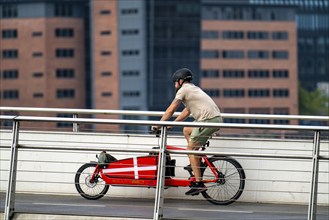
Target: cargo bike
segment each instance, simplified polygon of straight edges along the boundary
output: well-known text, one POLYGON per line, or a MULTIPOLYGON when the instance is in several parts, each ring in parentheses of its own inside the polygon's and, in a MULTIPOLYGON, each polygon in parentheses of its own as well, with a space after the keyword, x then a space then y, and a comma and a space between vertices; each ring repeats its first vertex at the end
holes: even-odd
MULTIPOLYGON (((98 161, 87 163, 81 166, 76 173, 75 178, 75 186, 79 194, 83 197, 90 200, 96 200, 102 198, 108 191, 110 187, 121 186, 130 186, 155 188, 157 183, 157 175, 159 155, 155 153, 151 153, 143 156, 137 156, 124 159, 117 159, 104 151, 97 157, 98 161)), ((233 203, 240 197, 243 192, 245 184, 245 173, 239 162, 232 158, 224 156, 214 156, 200 155, 201 163, 201 172, 204 184, 208 190, 201 193, 203 197, 213 204, 220 205, 227 205, 233 203)), ((171 187, 191 187, 196 182, 190 165, 185 166, 184 169, 188 173, 188 177, 184 179, 175 177, 176 161, 171 156, 167 151, 166 156, 165 178, 164 183, 165 190, 171 187)), ((183 147, 167 146, 166 150, 186 150, 183 147)), ((209 141, 198 150, 203 151, 209 146, 209 141)))

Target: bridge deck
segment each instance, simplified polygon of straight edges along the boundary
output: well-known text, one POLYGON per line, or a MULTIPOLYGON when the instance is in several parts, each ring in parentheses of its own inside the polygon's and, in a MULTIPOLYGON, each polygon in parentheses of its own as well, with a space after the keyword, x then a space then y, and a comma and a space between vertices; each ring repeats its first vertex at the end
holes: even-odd
MULTIPOLYGON (((101 216, 113 219, 152 219, 153 213, 154 200, 150 199, 114 198, 106 196, 102 199, 94 201, 84 199, 80 196, 66 195, 57 195, 24 194, 16 194, 16 207, 15 211, 18 213, 38 213, 38 215, 33 215, 33 219, 46 219, 41 214, 54 215, 61 215, 57 218, 53 217, 52 219, 67 219, 62 216, 76 216, 76 219, 84 219, 80 216, 89 216, 87 219, 104 219, 102 218, 91 218, 90 216, 101 216)), ((248 219, 252 220, 259 219, 281 219, 298 220, 307 219, 307 214, 308 206, 302 205, 272 204, 265 204, 237 202, 227 206, 219 206, 213 205, 204 200, 183 200, 165 199, 164 212, 165 219, 213 220, 226 219, 248 219)), ((329 219, 329 207, 319 206, 318 211, 317 219, 321 220, 325 220, 329 219)), ((5 194, 1 193, 0 211, 4 212, 5 194)), ((32 215, 21 215, 21 219, 29 219, 32 215)), ((68 219, 75 219, 71 217, 68 219)))

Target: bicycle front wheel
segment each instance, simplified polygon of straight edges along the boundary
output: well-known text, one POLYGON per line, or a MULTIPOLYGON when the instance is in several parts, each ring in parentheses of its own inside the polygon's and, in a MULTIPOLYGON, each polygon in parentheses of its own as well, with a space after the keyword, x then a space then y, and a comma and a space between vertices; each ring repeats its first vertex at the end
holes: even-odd
POLYGON ((107 192, 110 186, 105 184, 105 183, 99 175, 95 177, 94 181, 90 181, 94 171, 97 164, 95 163, 86 163, 79 168, 75 176, 75 186, 80 195, 85 198, 91 200, 96 200, 102 198, 107 192))
POLYGON ((227 205, 232 203, 236 201, 241 195, 243 191, 245 184, 245 174, 243 169, 241 165, 235 160, 231 158, 222 157, 212 157, 208 160, 216 169, 219 176, 218 181, 214 182, 207 182, 207 180, 214 180, 214 174, 210 167, 204 163, 202 169, 201 167, 203 179, 208 190, 201 194, 210 202, 217 205, 227 205))

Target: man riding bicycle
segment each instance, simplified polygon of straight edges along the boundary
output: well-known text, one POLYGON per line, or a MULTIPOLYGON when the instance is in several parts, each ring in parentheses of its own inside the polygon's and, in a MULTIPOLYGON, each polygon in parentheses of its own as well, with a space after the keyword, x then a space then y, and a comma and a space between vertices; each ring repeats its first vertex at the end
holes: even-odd
MULTIPOLYGON (((192 71, 186 68, 182 68, 175 72, 172 77, 176 92, 176 96, 165 112, 160 121, 165 121, 169 120, 181 104, 182 102, 185 107, 179 116, 174 121, 184 121, 191 114, 196 122, 204 122, 219 123, 223 121, 220 115, 220 110, 210 96, 209 96, 203 91, 192 83, 193 75, 192 71)), ((193 150, 197 151, 201 146, 205 144, 214 133, 219 130, 218 128, 192 127, 184 127, 183 132, 187 142, 187 150, 193 150)), ((196 180, 196 184, 192 186, 190 190, 185 193, 187 195, 196 195, 207 190, 202 180, 200 166, 200 159, 198 155, 188 155, 193 172, 196 180)), ((160 126, 152 126, 152 130, 159 130, 160 126)))

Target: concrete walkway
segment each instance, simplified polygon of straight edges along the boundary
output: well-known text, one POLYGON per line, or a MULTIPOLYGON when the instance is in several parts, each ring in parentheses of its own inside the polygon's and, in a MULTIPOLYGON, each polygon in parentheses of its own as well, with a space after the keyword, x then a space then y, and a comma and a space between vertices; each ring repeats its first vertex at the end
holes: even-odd
MULTIPOLYGON (((79 196, 67 195, 16 194, 16 198, 15 215, 14 220, 111 220, 148 220, 153 218, 154 199, 115 198, 106 196, 99 200, 87 200, 79 196)), ((266 204, 237 202, 227 206, 220 206, 214 205, 204 200, 187 200, 165 199, 164 210, 164 219, 171 219, 198 220, 218 220, 222 219, 239 220, 243 219, 248 220, 266 219, 279 220, 307 220, 308 206, 302 205, 274 204, 266 204)), ((329 220, 329 211, 328 207, 318 206, 317 211, 317 220, 329 220)), ((0 212, 4 212, 4 194, 1 194, 0 205, 0 212)), ((2 213, 0 219, 4 219, 2 213)))

